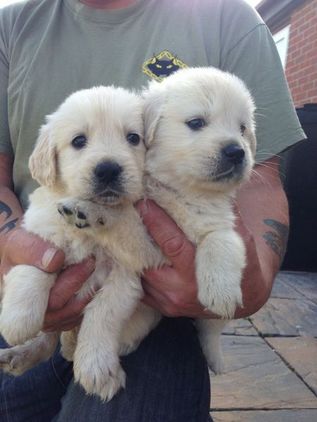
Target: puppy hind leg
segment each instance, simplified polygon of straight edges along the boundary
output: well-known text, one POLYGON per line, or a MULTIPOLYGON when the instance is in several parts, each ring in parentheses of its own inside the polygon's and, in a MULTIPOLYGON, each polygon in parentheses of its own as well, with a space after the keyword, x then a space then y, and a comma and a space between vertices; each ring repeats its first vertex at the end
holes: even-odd
POLYGON ((11 348, 0 350, 0 367, 3 371, 12 375, 18 376, 42 362, 48 360, 53 355, 58 343, 59 333, 45 333, 41 332, 38 336, 33 339, 29 340, 24 344, 15 346, 11 348))
POLYGON ((74 358, 75 349, 77 344, 77 339, 78 335, 79 327, 77 327, 69 331, 62 332, 61 335, 60 342, 61 340, 61 353, 64 358, 68 361, 72 362, 74 358))
POLYGON ((13 345, 22 344, 26 341, 35 337, 39 332, 43 325, 44 317, 48 302, 49 292, 55 281, 56 275, 47 273, 35 267, 26 265, 19 265, 12 268, 4 277, 4 294, 2 302, 2 310, 0 316, 0 331, 8 344, 13 345))
POLYGON ((122 268, 115 268, 107 278, 106 284, 96 294, 85 310, 83 320, 79 331, 77 345, 74 356, 74 372, 75 380, 81 384, 88 394, 96 394, 104 401, 110 400, 120 388, 125 386, 125 374, 119 362, 119 340, 123 325, 132 314, 143 294, 140 281, 137 277, 130 274, 122 268))
POLYGON ((211 319, 196 319, 196 324, 201 345, 202 349, 207 361, 209 367, 215 374, 219 374, 223 372, 224 368, 223 357, 221 343, 221 333, 227 321, 223 320, 211 319))
POLYGON ((119 354, 121 356, 126 355, 136 350, 141 342, 156 325, 157 325, 161 318, 161 314, 157 311, 150 307, 140 302, 138 306, 133 315, 129 319, 125 321, 122 331, 120 335, 119 354))

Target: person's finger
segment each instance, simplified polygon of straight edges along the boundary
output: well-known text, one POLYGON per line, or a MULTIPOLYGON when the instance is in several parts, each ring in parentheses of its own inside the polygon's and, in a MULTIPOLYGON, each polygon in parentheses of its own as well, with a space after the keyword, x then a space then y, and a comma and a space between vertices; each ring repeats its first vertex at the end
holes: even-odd
POLYGON ((75 318, 65 321, 62 323, 43 327, 43 331, 45 332, 64 331, 68 331, 77 327, 81 324, 83 317, 82 315, 75 318))
POLYGON ((9 259, 11 266, 22 264, 35 266, 47 272, 57 272, 62 268, 65 257, 64 252, 56 247, 52 243, 43 240, 34 234, 28 232, 22 228, 16 228, 8 237, 4 250, 5 259, 9 259))
POLYGON ((56 311, 62 309, 69 301, 74 295, 79 290, 95 269, 95 260, 92 256, 80 263, 72 265, 68 267, 61 273, 57 279, 50 292, 47 310, 50 311, 56 311))
POLYGON ((147 284, 154 285, 152 286, 160 285, 161 289, 161 290, 165 290, 166 288, 170 287, 173 282, 174 279, 173 275, 175 270, 169 266, 167 265, 162 266, 164 267, 156 268, 152 268, 143 272, 142 277, 143 280, 146 280, 147 284))
POLYGON ((170 317, 179 316, 174 313, 175 310, 170 304, 163 294, 162 294, 151 287, 150 287, 143 293, 145 293, 141 301, 145 304, 157 310, 164 315, 170 317))
POLYGON ((157 205, 152 201, 148 200, 138 202, 136 206, 149 233, 161 249, 163 253, 171 262, 175 268, 185 272, 191 267, 195 256, 195 249, 191 242, 189 241, 181 230, 171 218, 157 205))
POLYGON ((60 331, 69 331, 77 327, 81 324, 82 318, 81 318, 77 320, 68 324, 65 324, 63 327, 62 325, 62 330, 60 331))
POLYGON ((92 297, 87 297, 84 299, 79 300, 75 297, 70 300, 63 308, 56 311, 50 311, 46 312, 45 317, 44 323, 43 327, 45 328, 54 325, 59 325, 69 321, 78 317, 81 315, 86 306, 90 301, 92 297))
POLYGON ((148 283, 143 279, 142 280, 142 284, 144 295, 144 297, 148 295, 155 299, 157 301, 161 303, 165 302, 168 300, 166 294, 164 290, 160 290, 153 285, 151 285, 148 283))
POLYGON ((145 293, 143 299, 142 297, 142 302, 151 307, 157 310, 166 316, 171 317, 178 317, 183 315, 182 308, 177 307, 174 303, 167 298, 160 292, 150 286, 145 293))

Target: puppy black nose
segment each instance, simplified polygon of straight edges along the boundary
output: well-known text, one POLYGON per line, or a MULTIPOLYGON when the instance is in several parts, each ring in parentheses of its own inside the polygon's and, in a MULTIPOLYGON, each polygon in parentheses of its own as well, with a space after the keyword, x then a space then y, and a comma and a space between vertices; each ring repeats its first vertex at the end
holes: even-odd
POLYGON ((222 153, 223 157, 231 163, 237 165, 235 164, 240 164, 244 161, 245 153, 244 149, 237 144, 233 143, 226 146, 222 149, 222 153))
POLYGON ((99 183, 100 182, 105 183, 109 183, 116 180, 122 171, 122 167, 117 163, 112 161, 106 161, 99 163, 96 167, 94 171, 96 177, 99 183))

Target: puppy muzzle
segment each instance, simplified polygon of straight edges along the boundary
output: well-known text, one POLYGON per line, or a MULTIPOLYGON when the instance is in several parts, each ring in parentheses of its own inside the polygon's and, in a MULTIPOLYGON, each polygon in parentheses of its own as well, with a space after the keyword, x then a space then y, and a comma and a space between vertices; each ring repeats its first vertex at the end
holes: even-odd
POLYGON ((108 160, 99 163, 95 168, 93 172, 93 179, 94 193, 98 198, 107 203, 110 202, 116 202, 120 197, 123 193, 122 178, 123 169, 117 162, 108 160))
POLYGON ((239 180, 243 177, 246 166, 246 156, 245 151, 239 144, 235 143, 230 143, 222 148, 220 152, 218 157, 216 169, 213 175, 213 180, 218 181, 233 179, 239 180))

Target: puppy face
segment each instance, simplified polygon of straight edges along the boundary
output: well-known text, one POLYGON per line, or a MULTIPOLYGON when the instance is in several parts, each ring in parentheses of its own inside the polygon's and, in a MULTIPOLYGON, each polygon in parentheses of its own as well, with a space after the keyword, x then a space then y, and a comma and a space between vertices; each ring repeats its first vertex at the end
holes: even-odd
POLYGON ((146 144, 149 149, 147 153, 146 170, 163 183, 180 190, 192 189, 196 191, 205 190, 226 191, 234 188, 249 176, 253 165, 256 145, 253 120, 254 106, 251 96, 242 81, 232 75, 213 68, 198 68, 194 69, 182 69, 167 78, 161 83, 152 83, 144 94, 145 102, 145 130, 146 144))
POLYGON ((63 195, 76 197, 108 205, 116 205, 126 201, 135 201, 140 197, 142 190, 142 178, 144 165, 145 147, 143 142, 142 99, 136 95, 121 88, 107 87, 100 87, 87 90, 78 91, 66 99, 56 112, 47 118, 47 123, 40 129, 40 135, 33 153, 30 158, 30 168, 32 176, 41 184, 61 191, 63 195))

